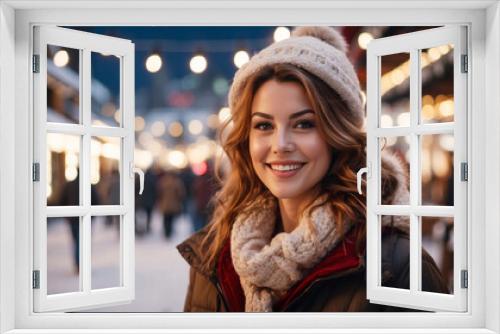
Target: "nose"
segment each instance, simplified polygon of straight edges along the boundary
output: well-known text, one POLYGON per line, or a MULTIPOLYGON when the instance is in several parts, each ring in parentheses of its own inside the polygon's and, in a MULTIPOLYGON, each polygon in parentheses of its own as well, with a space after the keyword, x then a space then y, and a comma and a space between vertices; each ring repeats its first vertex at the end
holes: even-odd
POLYGON ((273 137, 273 153, 279 154, 282 153, 286 153, 294 151, 296 146, 293 138, 286 129, 277 129, 273 137))

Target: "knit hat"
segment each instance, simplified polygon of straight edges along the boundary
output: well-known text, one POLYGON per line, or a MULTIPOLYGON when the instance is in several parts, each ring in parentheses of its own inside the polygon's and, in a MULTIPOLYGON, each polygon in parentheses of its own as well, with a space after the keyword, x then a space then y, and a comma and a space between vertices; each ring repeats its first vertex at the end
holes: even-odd
POLYGON ((235 103, 247 81, 251 76, 266 66, 285 63, 297 66, 309 72, 322 80, 340 95, 352 113, 352 116, 362 123, 364 114, 359 81, 353 66, 346 56, 347 44, 345 40, 338 31, 330 27, 324 26, 320 27, 297 27, 292 33, 290 38, 272 44, 255 55, 236 72, 228 97, 229 109, 234 110, 235 103))

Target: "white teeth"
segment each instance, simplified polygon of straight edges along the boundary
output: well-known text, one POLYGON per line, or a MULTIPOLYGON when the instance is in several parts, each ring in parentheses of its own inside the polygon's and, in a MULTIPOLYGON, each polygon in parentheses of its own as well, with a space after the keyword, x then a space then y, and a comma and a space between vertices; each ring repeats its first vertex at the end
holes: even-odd
POLYGON ((274 170, 283 171, 287 171, 299 169, 302 165, 298 164, 300 165, 271 165, 271 168, 274 170))

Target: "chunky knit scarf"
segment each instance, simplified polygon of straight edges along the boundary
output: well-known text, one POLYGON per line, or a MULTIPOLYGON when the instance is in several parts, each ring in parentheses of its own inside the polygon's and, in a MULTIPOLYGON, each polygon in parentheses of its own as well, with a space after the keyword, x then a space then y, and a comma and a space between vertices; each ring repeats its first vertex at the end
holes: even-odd
POLYGON ((276 203, 271 200, 264 200, 258 205, 254 205, 254 209, 248 210, 238 216, 233 226, 231 234, 231 254, 234 267, 239 276, 245 296, 245 312, 266 312, 271 311, 275 296, 284 292, 302 279, 309 269, 313 267, 332 249, 341 241, 344 235, 349 230, 350 225, 346 223, 341 230, 337 228, 330 205, 326 204, 313 208, 323 201, 325 197, 320 197, 300 216, 298 227, 289 233, 282 232, 277 234, 273 237, 276 219, 276 203))

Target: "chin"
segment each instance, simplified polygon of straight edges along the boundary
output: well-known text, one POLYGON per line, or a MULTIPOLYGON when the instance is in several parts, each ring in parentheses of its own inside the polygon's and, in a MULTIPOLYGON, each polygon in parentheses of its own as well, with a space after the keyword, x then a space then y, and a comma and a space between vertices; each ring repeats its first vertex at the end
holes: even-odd
POLYGON ((297 197, 302 193, 297 191, 285 189, 270 189, 271 193, 278 199, 288 199, 297 197))

